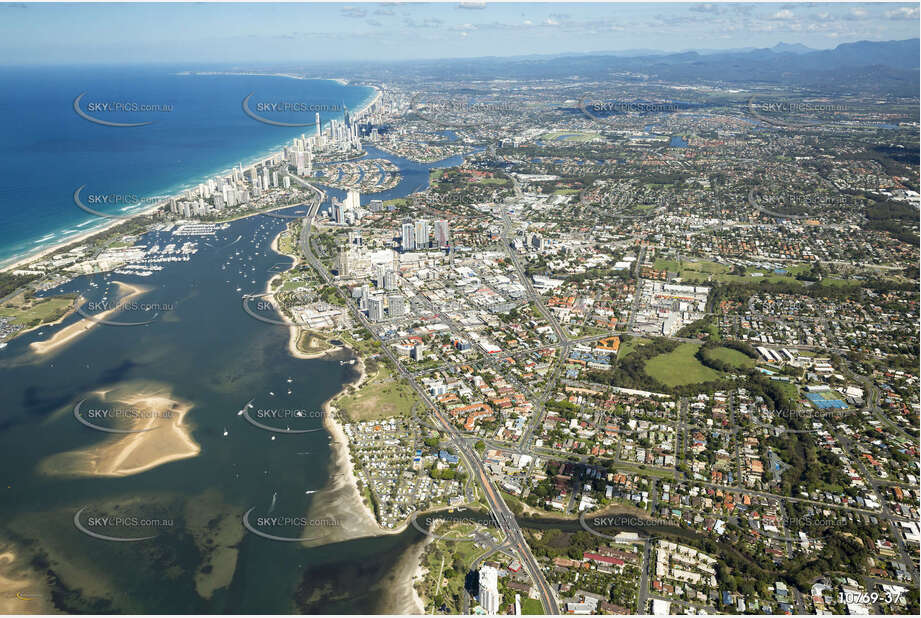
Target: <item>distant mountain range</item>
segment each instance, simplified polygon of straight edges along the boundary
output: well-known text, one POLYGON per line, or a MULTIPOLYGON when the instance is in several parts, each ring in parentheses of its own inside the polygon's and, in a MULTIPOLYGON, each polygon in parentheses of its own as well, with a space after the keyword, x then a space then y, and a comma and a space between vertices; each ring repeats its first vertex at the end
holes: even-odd
POLYGON ((597 80, 604 81, 617 74, 632 73, 648 78, 678 83, 750 84, 754 83, 812 89, 827 94, 865 94, 899 96, 917 96, 919 91, 920 41, 916 38, 899 41, 843 43, 830 50, 814 50, 800 44, 780 43, 772 48, 758 48, 738 50, 708 50, 668 53, 634 50, 614 52, 501 58, 495 57, 397 62, 382 66, 376 63, 349 64, 360 72, 374 71, 381 80, 390 70, 396 76, 427 80, 445 78, 450 80, 531 79, 543 78, 597 80))
MULTIPOLYGON (((600 55, 622 57, 657 57, 673 55, 677 52, 648 49, 629 49, 623 50, 592 52, 577 52, 551 55, 537 54, 522 56, 512 56, 507 59, 543 59, 579 56, 595 56, 600 55)), ((743 48, 717 49, 687 49, 676 53, 696 53, 703 55, 752 52, 761 48, 745 47, 743 48)), ((798 43, 790 44, 781 42, 769 49, 776 53, 806 53, 817 50, 798 43)))

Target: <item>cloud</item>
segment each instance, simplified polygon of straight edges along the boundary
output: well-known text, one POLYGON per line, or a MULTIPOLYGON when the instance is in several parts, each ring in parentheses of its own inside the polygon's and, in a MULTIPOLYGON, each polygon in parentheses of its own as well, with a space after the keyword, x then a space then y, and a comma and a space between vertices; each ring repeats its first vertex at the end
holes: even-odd
POLYGON ((464 1, 460 2, 456 8, 460 9, 473 10, 481 10, 486 8, 486 4, 485 0, 482 1, 478 0, 474 0, 470 1, 464 1))
POLYGON ((783 9, 773 14, 770 18, 774 20, 780 20, 784 21, 794 19, 794 14, 789 9, 783 9))
POLYGON ((367 15, 367 11, 364 8, 351 6, 346 6, 341 9, 341 13, 346 17, 353 18, 363 18, 367 15))
POLYGON ((431 17, 433 18, 426 18, 420 22, 416 21, 411 18, 407 18, 403 21, 405 25, 410 28, 437 28, 443 25, 443 20, 431 17))
POLYGON ((691 11, 711 14, 723 12, 723 8, 715 4, 705 3, 705 4, 692 5, 689 9, 691 11))
POLYGON ((888 19, 895 20, 918 20, 921 15, 921 10, 917 7, 902 7, 890 11, 886 11, 885 15, 888 19))
POLYGON ((374 19, 373 19, 369 19, 365 22, 369 25, 375 27, 380 27, 384 25, 378 20, 374 19))

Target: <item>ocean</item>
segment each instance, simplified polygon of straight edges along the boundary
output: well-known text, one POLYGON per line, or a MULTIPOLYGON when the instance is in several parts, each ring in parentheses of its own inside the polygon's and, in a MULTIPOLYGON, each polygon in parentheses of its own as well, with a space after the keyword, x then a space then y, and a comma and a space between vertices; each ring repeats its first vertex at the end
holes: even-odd
POLYGON ((333 118, 343 118, 343 109, 356 110, 373 99, 374 88, 346 85, 334 80, 305 80, 279 76, 211 74, 182 74, 188 67, 64 67, 4 68, 0 68, 0 251, 0 265, 110 222, 79 209, 73 202, 74 191, 85 184, 87 194, 127 195, 145 198, 175 194, 242 162, 244 166, 272 153, 295 136, 314 134, 314 110, 319 109, 323 125, 333 118), (259 122, 243 112, 242 101, 252 92, 249 108, 269 120, 310 125, 302 127, 284 127, 259 122), (77 106, 88 115, 105 122, 128 123, 151 122, 145 126, 115 127, 96 124, 76 114, 73 101, 83 93, 77 106), (272 104, 287 105, 289 111, 272 111, 272 104))

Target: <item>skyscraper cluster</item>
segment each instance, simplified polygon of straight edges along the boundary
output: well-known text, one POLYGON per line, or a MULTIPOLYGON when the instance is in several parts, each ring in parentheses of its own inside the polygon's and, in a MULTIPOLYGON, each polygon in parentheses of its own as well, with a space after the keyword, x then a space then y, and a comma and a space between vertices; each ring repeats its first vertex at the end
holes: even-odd
POLYGON ((404 222, 401 226, 401 239, 400 246, 403 252, 426 249, 432 246, 440 249, 450 246, 450 228, 448 220, 438 220, 434 222, 434 239, 430 242, 430 227, 428 221, 420 219, 413 222, 404 222))
POLYGON ((181 198, 171 198, 168 203, 169 211, 187 218, 206 215, 210 212, 219 211, 248 203, 272 188, 290 188, 290 179, 286 176, 280 176, 277 170, 271 169, 279 163, 278 157, 271 157, 247 170, 240 164, 232 168, 229 175, 212 178, 194 188, 186 190, 181 198))
POLYGON ((342 202, 333 198, 330 214, 331 219, 338 224, 345 225, 360 220, 364 213, 360 206, 360 192, 356 190, 348 190, 346 197, 342 202))

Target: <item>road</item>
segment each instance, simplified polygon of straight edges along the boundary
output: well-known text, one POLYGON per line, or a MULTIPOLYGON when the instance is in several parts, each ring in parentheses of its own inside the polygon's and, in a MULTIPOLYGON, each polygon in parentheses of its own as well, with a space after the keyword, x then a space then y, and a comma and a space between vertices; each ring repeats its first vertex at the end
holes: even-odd
MULTIPOLYGON (((529 450, 536 430, 545 415, 544 404, 549 396, 558 376, 561 372, 574 341, 569 339, 563 329, 549 310, 545 306, 542 299, 533 286, 531 279, 525 272, 512 245, 511 233, 512 223, 506 208, 502 210, 503 225, 502 236, 504 249, 520 280, 525 287, 527 300, 534 304, 538 311, 551 327, 557 339, 557 344, 550 346, 542 346, 541 350, 550 347, 557 347, 559 352, 554 373, 547 381, 545 390, 532 401, 534 411, 530 421, 523 432, 519 445, 519 452, 525 452, 529 450)), ((522 192, 516 178, 512 177, 513 185, 516 196, 520 197, 522 192)), ((584 338, 578 341, 604 338, 598 337, 584 338)))
POLYGON ((651 539, 646 539, 643 544, 643 557, 641 563, 641 574, 637 596, 637 605, 636 610, 637 614, 646 614, 649 596, 648 577, 649 570, 652 566, 651 557, 651 553, 653 544, 651 539))
POLYGON ((426 391, 419 385, 412 374, 405 368, 391 348, 379 336, 366 317, 348 295, 335 285, 329 272, 315 256, 311 244, 313 223, 322 202, 322 192, 302 179, 292 175, 295 181, 317 192, 321 197, 305 217, 299 241, 300 249, 307 261, 327 285, 333 285, 356 320, 366 328, 373 338, 381 343, 381 352, 389 358, 393 365, 425 403, 483 490, 483 495, 497 523, 506 535, 507 541, 518 557, 538 591, 546 614, 560 614, 558 603, 533 554, 524 539, 522 531, 513 514, 492 484, 480 458, 470 445, 470 440, 459 433, 452 423, 445 419, 426 391))

